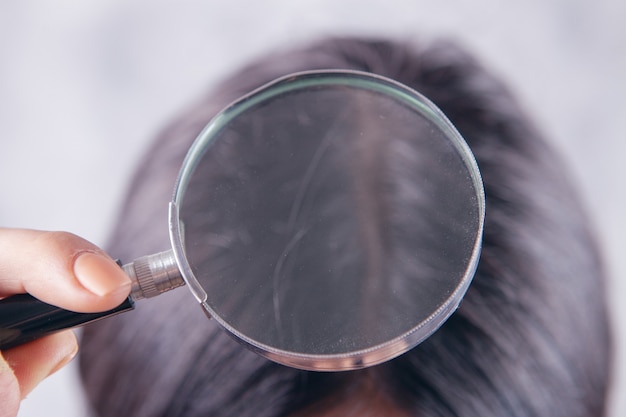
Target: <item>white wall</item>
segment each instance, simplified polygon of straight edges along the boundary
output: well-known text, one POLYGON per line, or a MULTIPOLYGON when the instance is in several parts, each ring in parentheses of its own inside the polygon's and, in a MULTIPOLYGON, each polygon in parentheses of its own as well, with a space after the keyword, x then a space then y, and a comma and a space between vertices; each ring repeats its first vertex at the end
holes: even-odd
MULTIPOLYGON (((626 317, 626 307, 618 295, 626 290, 626 283, 617 278, 626 274, 626 258, 619 253, 626 245, 626 190, 621 180, 626 179, 626 164, 620 163, 626 148, 626 41, 626 2, 619 0, 531 0, 508 5, 496 0, 455 1, 395 0, 282 0, 211 2, 196 0, 94 0, 87 2, 32 0, 5 0, 0 3, 0 226, 69 230, 104 245, 129 175, 146 144, 173 116, 231 68, 271 48, 323 34, 368 33, 407 36, 446 36, 460 39, 509 82, 570 161, 599 228, 614 279, 611 294, 616 318, 626 317)), ((50 415, 81 416, 83 412, 74 366, 48 380, 24 402, 19 417, 50 415)), ((626 384, 626 364, 624 359, 626 320, 616 320, 618 331, 617 393, 613 399, 613 416, 626 415, 626 396, 620 395, 626 384)))

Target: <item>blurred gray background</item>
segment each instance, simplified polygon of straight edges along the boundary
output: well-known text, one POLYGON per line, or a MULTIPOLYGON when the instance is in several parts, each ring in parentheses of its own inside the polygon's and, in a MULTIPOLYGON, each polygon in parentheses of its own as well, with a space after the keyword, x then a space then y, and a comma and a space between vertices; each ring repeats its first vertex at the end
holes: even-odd
MULTIPOLYGON (((242 63, 271 49, 327 34, 376 34, 407 38, 449 37, 460 41, 507 81, 569 163, 597 226, 612 277, 610 296, 617 331, 614 394, 611 400, 612 416, 626 416, 626 363, 624 359, 626 327, 626 306, 619 295, 625 291, 626 258, 620 253, 626 245, 626 203, 624 154, 626 129, 626 2, 619 0, 532 0, 508 4, 495 0, 456 1, 390 0, 299 0, 230 1, 94 0, 88 2, 32 0, 2 0, 0 8, 0 226, 69 230, 101 245, 105 243, 129 177, 139 157, 156 132, 218 80, 242 63)), ((84 406, 75 364, 51 377, 24 401, 19 416, 83 416, 84 406)))

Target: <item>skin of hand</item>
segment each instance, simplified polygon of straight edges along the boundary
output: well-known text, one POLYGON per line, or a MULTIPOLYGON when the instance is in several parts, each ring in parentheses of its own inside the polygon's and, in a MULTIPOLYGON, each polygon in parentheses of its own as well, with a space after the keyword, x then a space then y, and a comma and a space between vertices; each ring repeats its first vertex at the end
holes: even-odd
MULTIPOLYGON (((0 228, 0 298, 20 293, 28 293, 44 302, 69 310, 80 312, 96 312, 109 310, 121 304, 130 293, 131 280, 116 263, 98 247, 71 233, 0 228)), ((17 415, 20 402, 39 382, 65 365, 75 356, 78 350, 77 340, 72 330, 54 334, 20 346, 0 352, 0 417, 13 417, 17 415)))

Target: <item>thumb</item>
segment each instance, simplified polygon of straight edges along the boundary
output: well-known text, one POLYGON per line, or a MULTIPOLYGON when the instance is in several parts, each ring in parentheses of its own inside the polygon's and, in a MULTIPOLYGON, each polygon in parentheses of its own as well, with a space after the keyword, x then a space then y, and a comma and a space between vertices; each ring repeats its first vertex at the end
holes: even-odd
POLYGON ((96 312, 111 309, 121 304, 130 292, 131 284, 130 279, 116 263, 98 247, 75 235, 63 232, 49 232, 19 229, 0 229, 0 297, 21 293, 29 293, 42 301, 69 310, 81 312, 96 312))

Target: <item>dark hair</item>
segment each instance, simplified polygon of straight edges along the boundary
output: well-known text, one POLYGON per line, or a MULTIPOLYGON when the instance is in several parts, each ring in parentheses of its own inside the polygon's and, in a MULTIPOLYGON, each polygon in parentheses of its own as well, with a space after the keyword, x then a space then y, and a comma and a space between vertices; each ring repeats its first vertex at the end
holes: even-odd
POLYGON ((238 344, 205 317, 186 290, 174 291, 140 304, 135 312, 100 322, 86 328, 82 339, 81 372, 88 397, 98 416, 275 416, 316 414, 344 404, 343 414, 364 415, 377 405, 392 406, 401 414, 421 416, 603 416, 609 380, 610 338, 604 291, 604 274, 589 223, 562 163, 505 87, 459 47, 443 41, 426 46, 383 40, 343 38, 320 41, 299 49, 281 52, 252 64, 228 80, 161 134, 143 161, 132 184, 109 250, 112 256, 128 260, 168 248, 167 207, 179 167, 191 142, 213 115, 232 100, 283 74, 310 69, 355 69, 387 76, 422 92, 444 112, 465 138, 475 155, 483 176, 487 205, 483 248, 476 276, 459 310, 429 339, 398 358, 365 370, 337 373, 321 373, 296 370, 270 362, 238 344))

